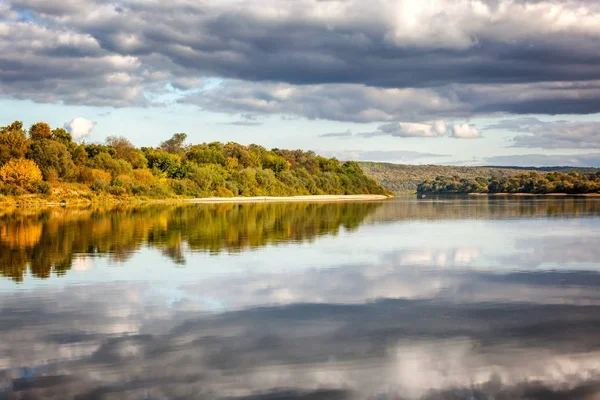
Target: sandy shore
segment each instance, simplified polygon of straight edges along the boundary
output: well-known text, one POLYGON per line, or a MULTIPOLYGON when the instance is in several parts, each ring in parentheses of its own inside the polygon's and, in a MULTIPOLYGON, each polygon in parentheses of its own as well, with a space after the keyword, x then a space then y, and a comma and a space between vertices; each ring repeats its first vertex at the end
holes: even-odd
POLYGON ((318 195, 279 197, 262 196, 256 197, 243 197, 221 198, 217 197, 205 198, 181 199, 151 199, 147 200, 129 199, 108 199, 104 201, 69 201, 60 203, 56 202, 41 201, 40 199, 34 199, 27 201, 27 199, 17 199, 20 201, 10 202, 6 202, 0 201, 0 207, 15 206, 33 206, 31 207, 48 206, 82 205, 97 204, 150 204, 183 203, 215 204, 224 203, 254 203, 277 202, 337 202, 360 201, 378 201, 392 198, 391 196, 362 194, 363 195, 318 195))
POLYGON ((200 198, 184 200, 185 202, 198 203, 251 203, 274 202, 332 202, 355 201, 369 201, 390 199, 390 197, 383 195, 376 195, 362 194, 360 195, 315 195, 301 196, 279 197, 262 196, 258 197, 243 197, 221 198, 217 197, 209 198, 200 198))

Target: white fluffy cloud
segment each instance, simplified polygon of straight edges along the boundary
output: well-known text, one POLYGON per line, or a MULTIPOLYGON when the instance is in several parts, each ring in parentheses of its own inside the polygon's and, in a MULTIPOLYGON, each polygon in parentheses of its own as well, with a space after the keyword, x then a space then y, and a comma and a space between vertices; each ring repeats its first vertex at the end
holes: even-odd
POLYGON ((452 128, 450 135, 451 137, 464 139, 481 138, 481 132, 477 129, 467 123, 462 124, 455 124, 452 128))
POLYGON ((443 121, 438 121, 433 124, 413 123, 405 123, 401 122, 396 125, 397 128, 395 132, 397 134, 394 136, 411 137, 436 137, 445 135, 447 130, 446 125, 443 121))
POLYGON ((74 140, 81 140, 89 135, 96 124, 96 122, 83 118, 79 117, 73 119, 69 122, 64 124, 64 128, 70 132, 74 140))
POLYGON ((450 129, 444 120, 439 120, 434 122, 428 123, 396 122, 384 124, 378 127, 376 131, 372 132, 363 132, 356 135, 364 137, 385 136, 402 137, 407 138, 416 137, 429 138, 442 137, 446 136, 461 139, 479 138, 481 135, 480 131, 467 123, 461 124, 454 124, 450 129))

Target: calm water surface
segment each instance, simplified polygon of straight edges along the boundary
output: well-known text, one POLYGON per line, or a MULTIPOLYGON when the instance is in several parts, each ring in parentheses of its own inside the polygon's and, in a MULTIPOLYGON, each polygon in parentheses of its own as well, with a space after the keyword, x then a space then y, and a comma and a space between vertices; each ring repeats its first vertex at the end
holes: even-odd
POLYGON ((397 200, 385 202, 324 204, 158 205, 81 208, 0 209, 0 399, 459 399, 600 399, 600 199, 566 198, 474 198, 450 200, 397 200))

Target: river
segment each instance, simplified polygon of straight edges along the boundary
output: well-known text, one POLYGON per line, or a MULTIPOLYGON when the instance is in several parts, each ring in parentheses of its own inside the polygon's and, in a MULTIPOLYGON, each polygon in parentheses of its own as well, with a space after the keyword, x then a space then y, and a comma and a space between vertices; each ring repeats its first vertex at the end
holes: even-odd
POLYGON ((600 395, 600 199, 592 198, 495 198, 412 199, 343 203, 312 203, 136 205, 0 209, 0 398, 173 399, 586 399, 600 395))

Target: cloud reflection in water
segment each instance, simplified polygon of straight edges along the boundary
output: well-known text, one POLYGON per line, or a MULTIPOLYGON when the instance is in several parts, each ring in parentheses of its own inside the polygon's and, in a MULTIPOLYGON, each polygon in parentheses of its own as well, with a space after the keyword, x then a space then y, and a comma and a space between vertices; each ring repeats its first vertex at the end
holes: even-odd
MULTIPOLYGON (((155 261, 172 274, 189 274, 185 281, 157 281, 140 279, 95 281, 2 291, 0 295, 0 398, 99 398, 164 399, 168 398, 233 399, 586 399, 600 396, 600 274, 597 270, 598 217, 592 213, 566 218, 518 219, 478 219, 479 225, 466 218, 411 221, 394 218, 369 224, 346 234, 317 239, 314 243, 262 248, 251 253, 256 263, 294 251, 302 258, 304 248, 325 254, 353 244, 353 252, 378 254, 371 263, 340 257, 339 264, 319 269, 318 259, 304 258, 304 269, 251 269, 208 275, 193 267, 198 255, 191 251, 186 269, 168 269, 168 258, 155 261), (465 235, 447 236, 453 229, 465 235), (468 224, 476 234, 465 231, 468 224), (391 238, 382 240, 382 231, 391 238)), ((73 269, 85 276, 103 269, 80 256, 74 258, 73 269)), ((221 262, 239 264, 249 260, 244 252, 222 256, 221 262)), ((115 270, 126 272, 138 262, 135 254, 115 270)), ((150 248, 140 248, 136 254, 152 252, 150 248)), ((390 212, 387 205, 376 213, 390 212)))

